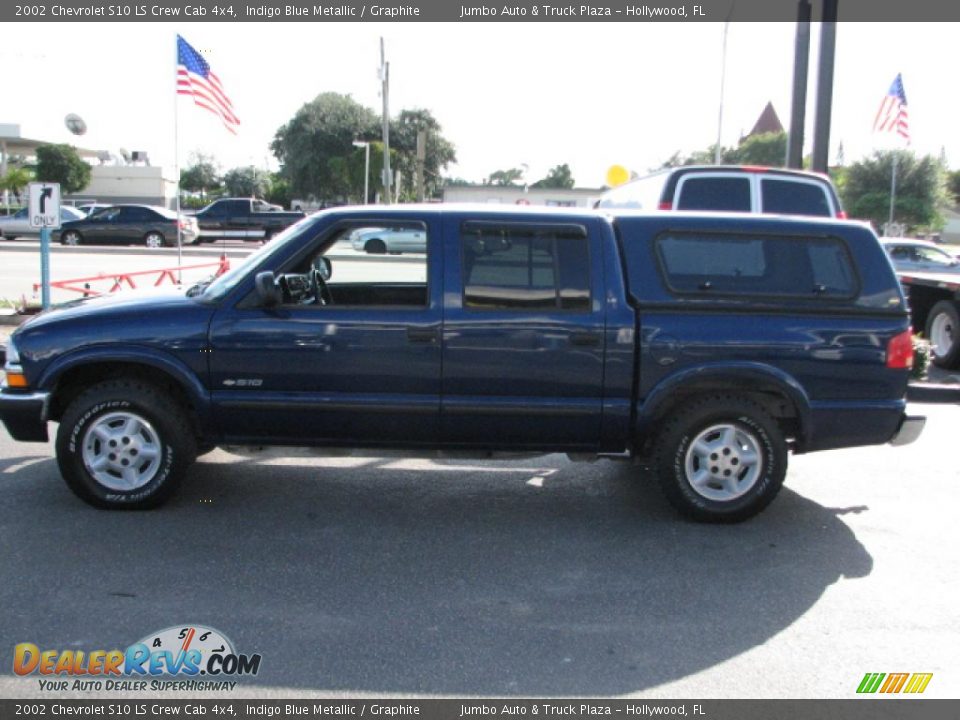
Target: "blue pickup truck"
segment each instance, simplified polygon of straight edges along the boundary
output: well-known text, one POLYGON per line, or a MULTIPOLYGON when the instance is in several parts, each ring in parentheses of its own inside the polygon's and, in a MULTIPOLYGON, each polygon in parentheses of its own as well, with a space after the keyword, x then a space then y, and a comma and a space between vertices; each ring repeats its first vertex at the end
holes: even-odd
POLYGON ((788 454, 851 446, 911 442, 925 420, 906 416, 904 399, 913 355, 908 309, 890 263, 869 227, 845 221, 740 215, 499 209, 442 205, 346 208, 319 213, 302 220, 227 274, 177 293, 119 295, 81 300, 44 313, 19 328, 8 346, 0 415, 11 435, 21 441, 47 441, 47 422, 59 422, 55 453, 67 485, 86 502, 105 508, 152 508, 170 496, 196 457, 220 445, 270 445, 479 455, 567 452, 574 459, 603 457, 652 463, 667 499, 683 514, 701 521, 745 520, 770 504, 785 478, 788 454), (420 231, 426 238, 425 254, 354 257, 339 250, 358 232, 383 227, 420 231))

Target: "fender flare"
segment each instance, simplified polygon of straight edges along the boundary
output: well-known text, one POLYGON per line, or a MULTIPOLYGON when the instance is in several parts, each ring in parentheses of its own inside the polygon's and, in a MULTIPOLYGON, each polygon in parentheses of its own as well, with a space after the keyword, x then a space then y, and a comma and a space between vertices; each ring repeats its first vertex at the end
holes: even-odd
POLYGON ((52 392, 60 379, 66 372, 84 365, 107 363, 121 363, 151 367, 164 373, 175 381, 183 390, 199 414, 201 423, 205 426, 210 416, 210 396, 205 386, 192 370, 178 358, 154 348, 142 347, 93 346, 80 348, 68 354, 60 356, 44 369, 37 381, 37 386, 52 392))
POLYGON ((653 422, 675 401, 677 395, 688 395, 701 392, 766 392, 784 396, 793 405, 798 421, 798 449, 802 450, 809 439, 811 431, 811 406, 810 399, 803 387, 796 379, 779 368, 762 363, 746 362, 704 364, 686 368, 668 376, 655 385, 647 395, 636 403, 636 426, 640 437, 647 435, 652 429, 653 422))

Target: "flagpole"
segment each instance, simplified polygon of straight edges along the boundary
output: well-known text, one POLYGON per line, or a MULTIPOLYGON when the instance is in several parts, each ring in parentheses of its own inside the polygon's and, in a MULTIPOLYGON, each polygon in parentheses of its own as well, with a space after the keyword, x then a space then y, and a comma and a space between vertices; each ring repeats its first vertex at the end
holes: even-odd
POLYGON ((179 44, 175 36, 174 90, 173 96, 174 102, 174 170, 176 205, 176 216, 178 263, 177 280, 178 284, 182 284, 182 246, 181 213, 179 156, 178 137, 179 133, 178 128, 178 85, 179 63, 179 44))
POLYGON ((897 172, 898 154, 896 150, 893 150, 892 159, 891 187, 888 228, 887 232, 890 232, 894 222, 894 216, 897 172))

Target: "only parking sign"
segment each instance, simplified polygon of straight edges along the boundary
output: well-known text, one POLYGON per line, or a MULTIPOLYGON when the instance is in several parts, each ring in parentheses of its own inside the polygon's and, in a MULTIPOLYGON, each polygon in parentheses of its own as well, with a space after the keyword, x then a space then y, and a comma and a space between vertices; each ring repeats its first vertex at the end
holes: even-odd
POLYGON ((29 183, 29 222, 31 227, 40 228, 60 228, 60 183, 29 183))

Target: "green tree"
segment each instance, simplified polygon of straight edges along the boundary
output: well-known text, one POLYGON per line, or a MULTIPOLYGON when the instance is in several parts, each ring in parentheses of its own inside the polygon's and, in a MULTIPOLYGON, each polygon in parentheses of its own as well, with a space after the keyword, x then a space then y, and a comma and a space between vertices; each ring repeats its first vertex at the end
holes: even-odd
POLYGON ((949 197, 948 199, 955 205, 960 205, 960 170, 948 172, 947 181, 949 197))
POLYGON ((204 200, 208 191, 218 189, 223 185, 218 165, 212 156, 201 153, 194 153, 191 158, 192 164, 180 172, 180 189, 192 192, 198 192, 204 200))
POLYGON ((449 164, 456 161, 455 146, 441 134, 441 126, 428 110, 424 109, 401 110, 396 120, 391 121, 391 152, 395 151, 395 170, 400 171, 405 181, 401 189, 401 199, 416 200, 417 135, 421 132, 425 133, 424 183, 425 197, 438 197, 442 190, 443 182, 441 171, 446 169, 449 164))
POLYGON ((770 167, 782 167, 785 163, 786 155, 787 135, 786 131, 778 133, 764 133, 751 136, 745 139, 731 154, 731 161, 735 164, 758 165, 770 167))
POLYGON ((8 191, 14 195, 18 204, 22 203, 21 193, 26 186, 33 180, 33 175, 28 169, 21 167, 14 167, 9 169, 5 176, 0 179, 0 191, 8 191))
POLYGON ((484 184, 488 185, 503 186, 516 186, 523 177, 524 171, 519 168, 512 168, 507 170, 498 170, 492 173, 484 180, 484 184))
POLYGON ((889 211, 893 157, 897 157, 897 179, 894 216, 896 222, 906 224, 909 232, 939 231, 945 222, 937 210, 947 199, 945 172, 936 158, 930 155, 918 158, 910 151, 898 150, 894 151, 875 152, 873 156, 849 166, 843 186, 843 200, 849 217, 870 221, 880 231, 889 218, 889 211))
POLYGON ((69 194, 81 191, 89 184, 91 173, 91 166, 82 160, 73 146, 65 144, 47 144, 38 146, 36 150, 36 177, 38 181, 45 182, 60 183, 62 194, 69 194))
POLYGON ((570 189, 574 187, 575 183, 571 170, 568 164, 563 164, 556 166, 549 171, 547 176, 532 184, 532 188, 561 188, 570 189))
POLYGON ((267 179, 267 187, 265 195, 265 199, 270 203, 279 205, 285 208, 290 208, 292 203, 293 196, 291 191, 289 182, 279 173, 269 173, 267 179))
MULTIPOLYGON (((720 164, 743 164, 773 167, 782 167, 785 162, 787 132, 764 133, 747 137, 736 147, 720 146, 720 164)), ((653 170, 692 165, 710 165, 715 164, 717 144, 713 144, 707 148, 684 155, 678 151, 653 170)))
MULTIPOLYGON (((359 104, 349 96, 328 92, 320 95, 300 108, 291 120, 276 132, 270 148, 281 164, 281 173, 289 183, 292 195, 299 197, 310 197, 327 201, 342 201, 352 196, 362 196, 363 170, 357 175, 352 169, 358 156, 362 158, 363 153, 352 146, 353 139, 378 136, 379 132, 378 118, 371 110, 359 104)), ((377 187, 377 177, 372 173, 371 188, 377 187)), ((374 154, 371 146, 371 161, 374 154)))
POLYGON ((268 173, 252 166, 233 168, 225 174, 223 179, 228 195, 235 197, 264 197, 269 185, 268 173))

